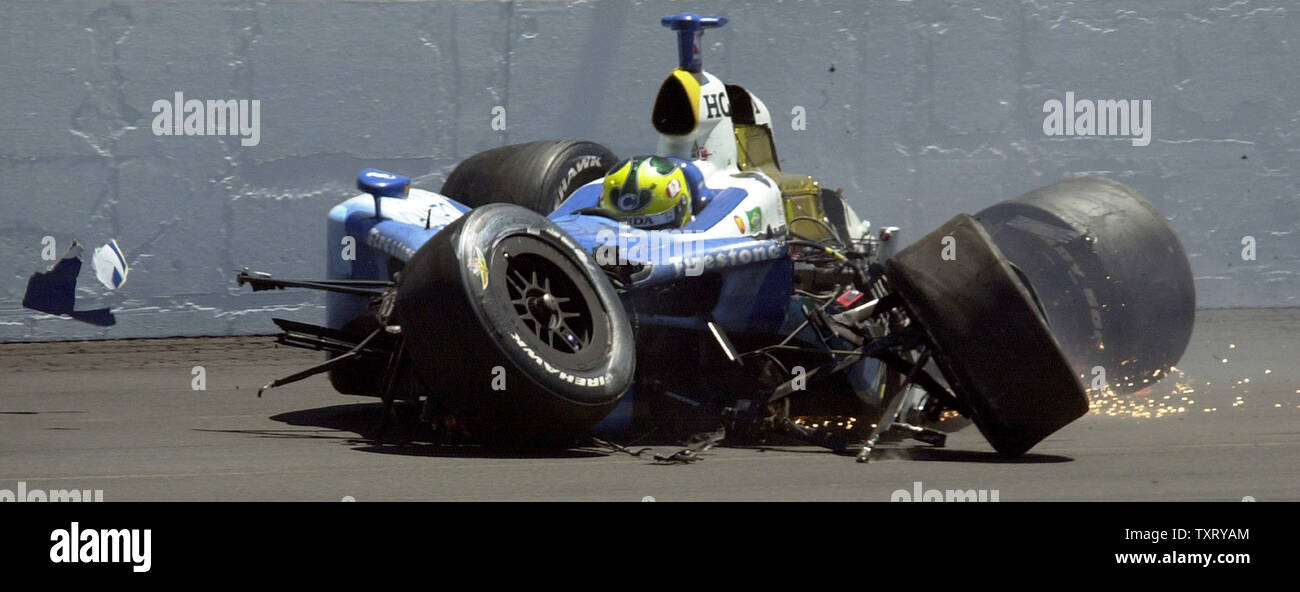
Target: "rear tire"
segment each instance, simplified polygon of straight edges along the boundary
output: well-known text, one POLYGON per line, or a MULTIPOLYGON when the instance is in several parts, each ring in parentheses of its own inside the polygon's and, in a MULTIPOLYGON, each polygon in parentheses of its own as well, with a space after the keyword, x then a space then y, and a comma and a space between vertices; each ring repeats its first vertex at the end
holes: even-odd
POLYGON ((1079 374, 1088 375, 1096 365, 1106 369, 1110 388, 1121 395, 1137 391, 1161 378, 1178 362, 1190 339, 1195 317, 1195 292, 1188 257, 1168 221, 1142 194, 1118 182, 1095 176, 1068 179, 987 208, 976 215, 1005 256, 1023 270, 1041 298, 1057 338, 1079 374))
POLYGON ((469 212, 435 235, 409 260, 398 287, 396 308, 415 372, 422 384, 482 442, 493 447, 512 449, 562 448, 609 413, 633 382, 635 347, 629 320, 610 282, 578 244, 547 219, 513 204, 490 204, 469 212))
POLYGON ((1029 291, 975 218, 963 213, 887 260, 885 269, 891 285, 902 298, 911 318, 922 326, 934 347, 934 359, 955 393, 970 406, 972 420, 997 451, 1010 457, 1022 454, 1044 438, 1087 412, 1088 398, 1029 291), (946 261, 941 255, 947 245, 955 246, 955 258, 946 261))
POLYGON ((513 203, 543 215, 549 215, 577 188, 604 175, 615 164, 616 156, 602 145, 593 142, 574 140, 545 140, 496 148, 472 155, 455 168, 443 184, 440 193, 471 207, 476 207, 490 203, 513 203))

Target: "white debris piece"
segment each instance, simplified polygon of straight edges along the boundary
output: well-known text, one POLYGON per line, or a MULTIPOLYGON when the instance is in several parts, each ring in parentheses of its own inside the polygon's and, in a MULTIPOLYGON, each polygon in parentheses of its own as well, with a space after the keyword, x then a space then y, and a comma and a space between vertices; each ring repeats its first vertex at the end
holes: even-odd
POLYGON ((129 271, 129 267, 115 239, 111 239, 107 244, 96 249, 93 254, 92 263, 97 277, 101 283, 110 289, 118 289, 126 282, 129 271))

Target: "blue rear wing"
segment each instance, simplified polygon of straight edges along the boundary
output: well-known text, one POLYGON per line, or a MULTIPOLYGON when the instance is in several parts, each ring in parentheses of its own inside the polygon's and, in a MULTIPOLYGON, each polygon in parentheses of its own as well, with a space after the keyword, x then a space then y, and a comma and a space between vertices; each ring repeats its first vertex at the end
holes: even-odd
POLYGON ((677 32, 678 38, 679 68, 691 72, 697 73, 702 71, 702 59, 700 46, 704 29, 721 27, 727 23, 726 17, 714 16, 704 16, 693 13, 680 13, 673 15, 666 16, 661 19, 662 25, 677 32))

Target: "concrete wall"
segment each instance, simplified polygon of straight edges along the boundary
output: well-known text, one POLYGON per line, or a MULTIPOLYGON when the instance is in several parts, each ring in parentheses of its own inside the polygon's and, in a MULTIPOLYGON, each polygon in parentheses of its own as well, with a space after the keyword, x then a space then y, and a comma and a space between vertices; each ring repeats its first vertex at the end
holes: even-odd
POLYGON ((778 144, 787 170, 814 174, 831 186, 842 186, 858 211, 877 224, 899 224, 914 239, 959 211, 971 212, 1068 175, 1092 171, 1143 190, 1170 218, 1190 253, 1202 308, 1300 305, 1300 205, 1300 7, 1276 2, 857 2, 445 2, 7 2, 0 10, 0 341, 270 332, 272 314, 308 320, 323 318, 323 298, 312 292, 252 293, 234 287, 233 276, 244 265, 292 276, 319 276, 324 270, 324 219, 329 206, 351 193, 355 172, 368 165, 418 176, 420 186, 436 190, 451 167, 474 152, 507 143, 554 137, 580 137, 604 142, 621 155, 650 152, 656 141, 647 120, 655 87, 676 61, 671 35, 657 23, 661 15, 685 10, 729 16, 731 24, 705 36, 705 67, 763 97, 776 119, 778 144), (107 295, 84 269, 82 293, 119 311, 117 327, 100 329, 25 311, 19 305, 27 275, 50 264, 41 260, 41 238, 55 236, 60 253, 72 238, 96 245, 115 236, 132 261, 132 277, 121 292, 107 295), (1122 139, 1044 136, 1042 105, 1069 91, 1081 98, 1152 99, 1153 141, 1143 148, 1122 139), (151 105, 178 92, 197 99, 259 99, 261 136, 258 146, 241 146, 238 137, 155 136, 151 105), (1257 261, 1241 260, 1242 236, 1256 237, 1257 261), (507 130, 491 129, 492 107, 506 107, 507 130), (790 129, 795 106, 806 109, 806 130, 790 129))

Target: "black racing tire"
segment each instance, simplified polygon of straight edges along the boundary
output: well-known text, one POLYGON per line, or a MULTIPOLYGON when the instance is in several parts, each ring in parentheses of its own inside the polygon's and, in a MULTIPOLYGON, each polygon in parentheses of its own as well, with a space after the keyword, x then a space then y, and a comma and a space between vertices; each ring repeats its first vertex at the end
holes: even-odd
POLYGON ((1140 193, 1120 183, 1098 176, 1070 178, 994 205, 976 214, 1004 255, 1023 270, 1041 298, 1056 336, 1079 375, 1089 376, 1097 365, 1105 369, 1110 388, 1120 395, 1137 391, 1165 376, 1178 361, 1189 343, 1195 316, 1195 291, 1189 261, 1179 240, 1166 218, 1140 193))
POLYGON ((578 243, 541 215, 512 204, 489 204, 476 209, 456 220, 428 241, 409 261, 398 284, 396 310, 415 373, 426 389, 468 427, 476 438, 491 447, 511 449, 561 449, 608 414, 632 384, 635 366, 635 343, 629 320, 612 285, 578 243))
POLYGON ((542 140, 523 144, 509 145, 485 151, 469 157, 454 169, 443 184, 440 193, 471 207, 476 207, 490 203, 513 203, 544 215, 551 213, 577 188, 604 175, 616 162, 616 156, 602 145, 590 141, 570 140, 542 140))
POLYGON ((911 319, 921 325, 933 346, 933 358, 956 395, 970 407, 970 417, 998 453, 1017 457, 1054 432, 1087 412, 1088 398, 1030 292, 976 219, 963 213, 887 260, 885 273, 892 287, 901 297, 911 319), (955 257, 947 260, 942 256, 945 246, 955 246, 955 257))

